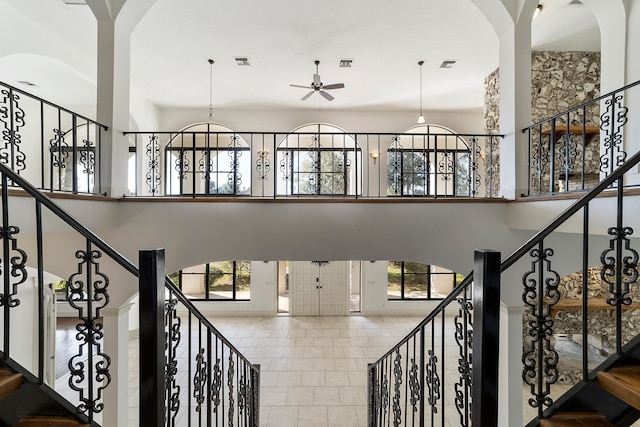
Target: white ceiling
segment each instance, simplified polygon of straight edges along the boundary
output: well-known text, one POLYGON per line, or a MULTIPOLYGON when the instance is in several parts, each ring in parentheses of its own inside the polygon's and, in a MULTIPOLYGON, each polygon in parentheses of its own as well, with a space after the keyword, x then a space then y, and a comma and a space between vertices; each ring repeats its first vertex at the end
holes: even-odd
MULTIPOLYGON (((305 0, 158 0, 136 28, 131 38, 131 82, 134 93, 140 93, 159 106, 167 108, 193 107, 206 109, 209 102, 209 58, 213 59, 213 101, 215 109, 306 108, 374 110, 417 110, 420 101, 418 60, 423 60, 423 102, 425 110, 475 110, 483 108, 483 79, 498 66, 498 40, 490 25, 470 0, 325 0, 321 2, 305 0), (324 84, 343 82, 346 88, 331 91, 336 100, 329 102, 316 94, 304 102, 300 100, 306 89, 288 87, 290 83, 308 85, 312 80, 315 59, 321 61, 319 71, 324 84), (233 59, 238 56, 248 57, 251 66, 238 66, 233 59), (341 58, 354 59, 352 68, 339 68, 341 58), (438 68, 444 60, 457 60, 451 69, 438 68)), ((61 0, 0 0, 0 7, 8 4, 46 29, 66 47, 65 54, 50 54, 63 62, 46 60, 39 67, 17 54, 0 59, 0 80, 28 80, 38 84, 44 93, 54 93, 65 87, 68 95, 51 95, 60 103, 60 97, 69 96, 73 103, 82 102, 77 98, 95 99, 95 89, 87 90, 95 80, 96 54, 96 24, 89 7, 65 5, 61 0), (76 85, 70 85, 63 75, 69 65, 82 77, 76 85)), ((585 6, 570 6, 568 0, 543 0, 544 10, 533 22, 532 43, 536 50, 599 50, 599 34, 595 17, 585 6)), ((17 38, 17 51, 30 52, 30 44, 17 38)))

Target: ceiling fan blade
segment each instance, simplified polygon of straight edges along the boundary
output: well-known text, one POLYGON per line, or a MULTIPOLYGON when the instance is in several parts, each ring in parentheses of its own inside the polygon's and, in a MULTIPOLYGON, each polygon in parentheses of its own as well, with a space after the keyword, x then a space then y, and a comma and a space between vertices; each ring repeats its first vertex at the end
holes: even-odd
POLYGON ((310 89, 314 89, 310 86, 306 86, 293 84, 288 85, 291 87, 301 88, 310 89))
POLYGON ((326 92, 322 90, 321 89, 319 93, 320 93, 323 97, 329 101, 331 101, 335 98, 333 96, 326 92))
POLYGON ((308 93, 300 99, 303 101, 309 98, 315 91, 316 90, 312 90, 312 91, 308 93))
POLYGON ((325 85, 323 87, 324 90, 338 89, 343 88, 345 87, 343 83, 339 83, 335 84, 325 85))
POLYGON ((313 82, 316 86, 320 85, 321 81, 319 74, 313 74, 313 82))

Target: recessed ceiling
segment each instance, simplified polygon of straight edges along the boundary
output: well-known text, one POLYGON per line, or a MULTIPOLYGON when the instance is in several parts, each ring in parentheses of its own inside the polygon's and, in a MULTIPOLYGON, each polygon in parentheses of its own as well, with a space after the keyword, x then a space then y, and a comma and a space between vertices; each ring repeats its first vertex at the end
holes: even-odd
MULTIPOLYGON (((423 102, 425 110, 479 110, 483 106, 483 79, 499 66, 498 39, 490 25, 473 3, 467 0, 404 0, 397 2, 382 0, 327 0, 317 5, 304 0, 274 0, 267 2, 244 0, 157 0, 135 29, 131 38, 131 93, 143 95, 161 108, 206 108, 209 103, 209 58, 213 59, 213 102, 216 109, 267 108, 271 109, 310 108, 368 110, 415 110, 419 102, 419 76, 416 61, 423 59, 423 102), (306 83, 315 70, 314 59, 321 60, 321 75, 325 83, 344 82, 345 86, 331 103, 318 97, 312 102, 300 102, 300 91, 290 87, 291 83, 306 83), (455 66, 440 68, 443 61, 454 60, 455 66), (341 61, 354 59, 350 67, 340 67, 341 61)), ((11 49, 48 55, 68 64, 88 81, 96 80, 96 23, 88 6, 71 7, 62 2, 38 0, 0 0, 4 4, 21 12, 29 23, 34 22, 46 30, 60 47, 60 52, 41 52, 45 48, 34 49, 26 34, 12 41, 11 49)), ((533 21, 532 38, 534 48, 540 50, 599 50, 599 34, 595 18, 586 6, 564 7, 568 0, 545 0, 543 12, 533 21)), ((42 87, 73 92, 76 86, 57 85, 44 69, 37 69, 18 79, 31 81, 42 87)), ((86 94, 83 81, 81 92, 73 95, 74 101, 86 94)), ((0 68, 0 80, 6 78, 0 68)))

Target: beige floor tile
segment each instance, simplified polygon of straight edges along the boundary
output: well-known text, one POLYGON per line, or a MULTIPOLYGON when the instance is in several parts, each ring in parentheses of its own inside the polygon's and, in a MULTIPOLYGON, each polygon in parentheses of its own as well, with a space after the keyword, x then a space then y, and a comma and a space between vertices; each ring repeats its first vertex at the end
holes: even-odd
POLYGON ((334 387, 343 386, 349 386, 350 382, 349 377, 343 372, 331 371, 329 372, 325 372, 326 386, 334 387))
POLYGON ((288 406, 283 406, 279 407, 273 407, 271 408, 268 420, 267 427, 298 427, 298 407, 296 406, 286 407, 288 406))
POLYGON ((335 406, 328 408, 328 427, 358 427, 358 420, 355 406, 335 406))
POLYGON ((314 403, 314 387, 289 387, 286 400, 286 406, 312 406, 314 403))
POLYGON ((300 406, 299 409, 298 418, 298 422, 300 426, 311 427, 328 427, 328 408, 325 406, 300 406))

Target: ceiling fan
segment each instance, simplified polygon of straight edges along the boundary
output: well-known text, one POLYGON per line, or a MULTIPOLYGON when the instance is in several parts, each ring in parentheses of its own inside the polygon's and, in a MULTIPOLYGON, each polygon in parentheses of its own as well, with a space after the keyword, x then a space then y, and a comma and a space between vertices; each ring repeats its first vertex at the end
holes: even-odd
POLYGON ((344 83, 339 83, 327 85, 324 85, 321 81, 320 75, 318 73, 318 66, 320 62, 319 60, 315 60, 316 72, 313 76, 313 82, 308 86, 290 84, 291 87, 303 88, 307 89, 311 89, 311 91, 302 97, 301 100, 305 100, 309 98, 313 93, 318 92, 322 96, 329 101, 331 101, 335 98, 325 90, 328 90, 344 88, 344 83))

